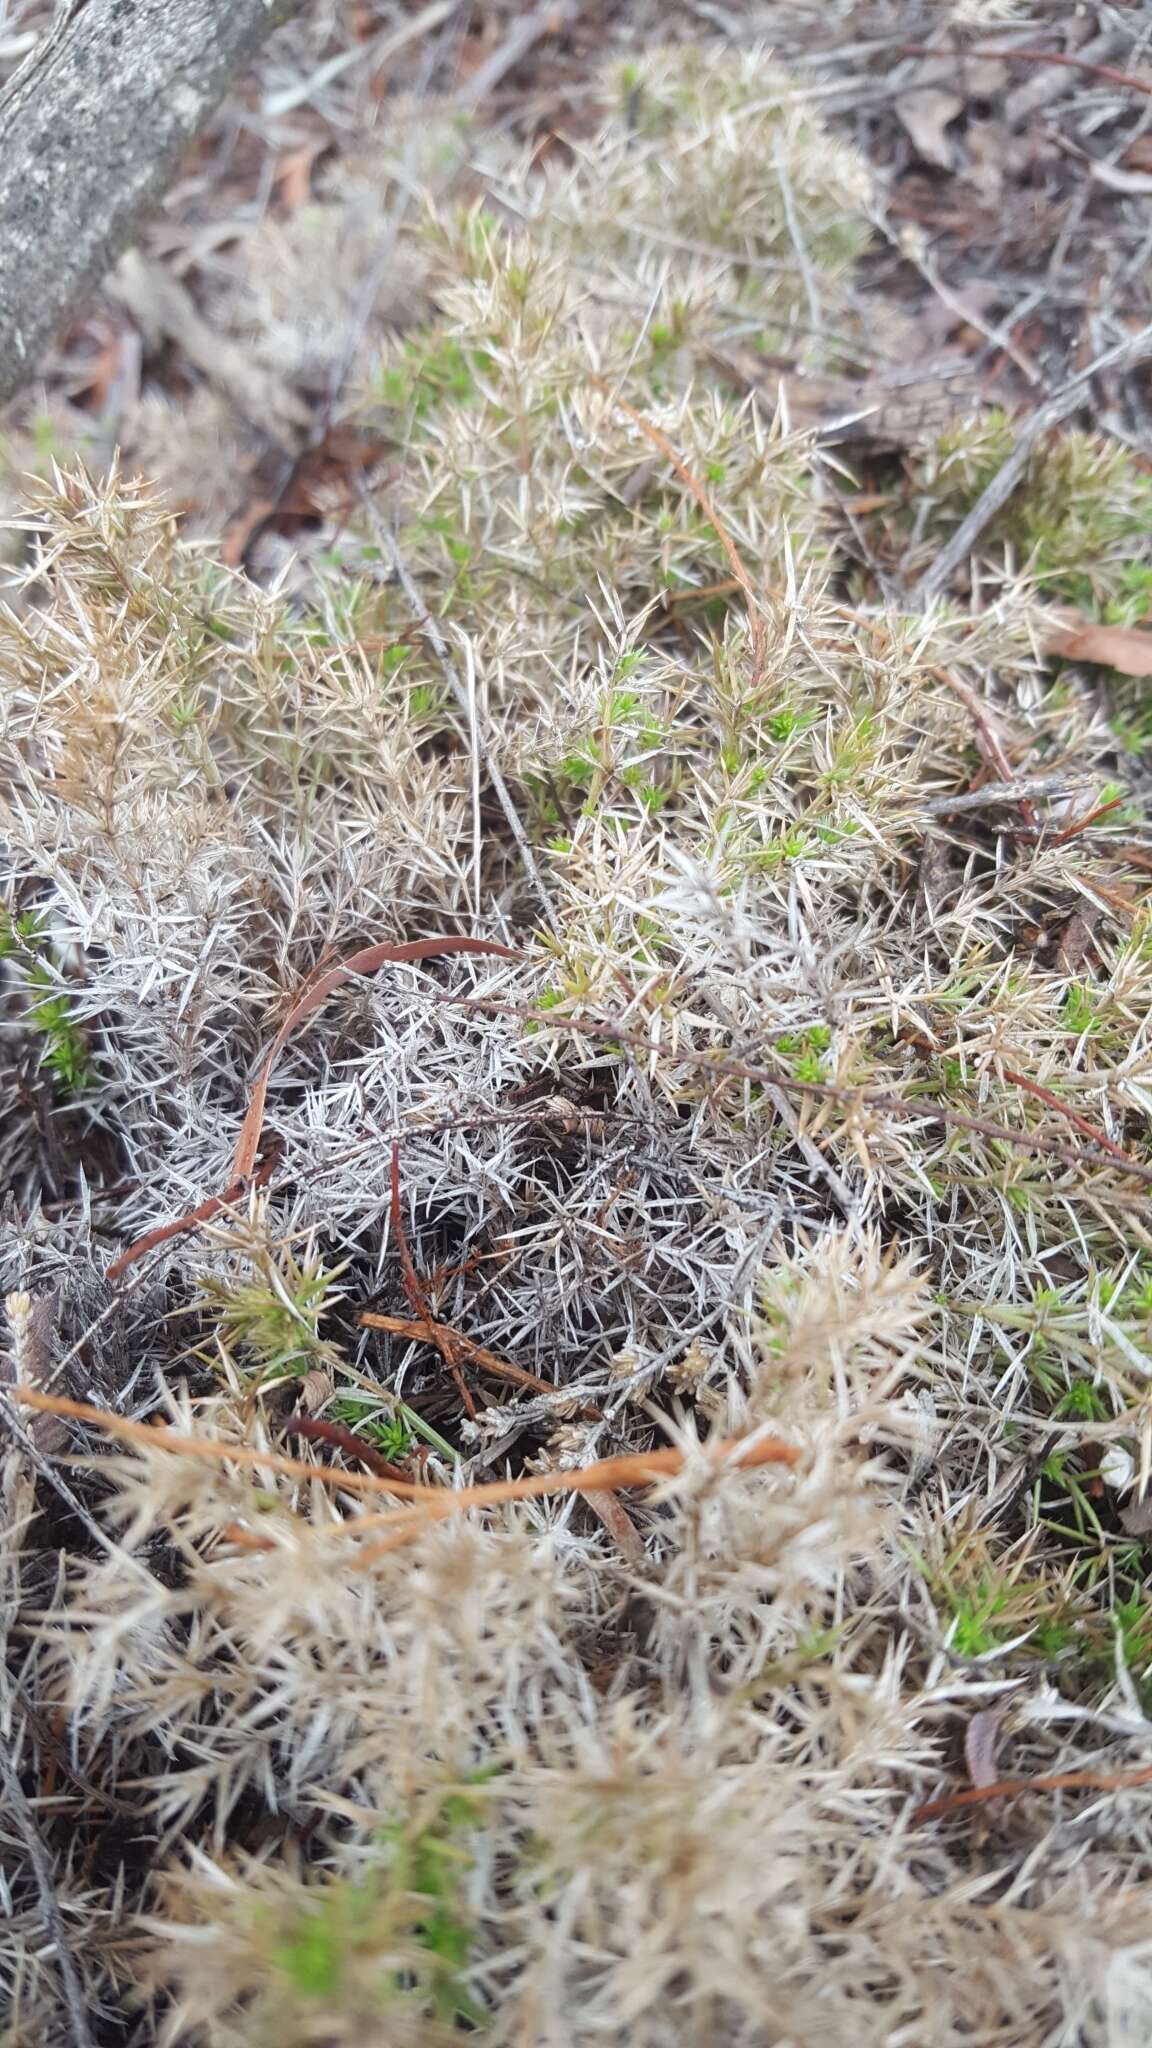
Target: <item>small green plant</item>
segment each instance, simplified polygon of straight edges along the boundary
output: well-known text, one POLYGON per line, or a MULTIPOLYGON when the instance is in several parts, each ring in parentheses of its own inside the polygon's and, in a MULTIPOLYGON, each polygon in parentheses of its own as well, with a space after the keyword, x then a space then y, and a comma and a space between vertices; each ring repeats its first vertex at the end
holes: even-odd
POLYGON ((466 402, 474 395, 478 378, 491 367, 491 359, 483 350, 466 348, 449 335, 434 331, 404 342, 398 360, 394 359, 382 369, 379 379, 379 396, 384 404, 400 409, 410 409, 416 420, 421 420, 447 399, 459 404, 466 402))
POLYGON ((336 1285, 344 1266, 329 1268, 314 1254, 299 1262, 288 1246, 272 1246, 256 1240, 246 1249, 250 1265, 249 1278, 224 1281, 209 1277, 202 1284, 202 1299, 215 1315, 217 1340, 227 1355, 240 1354, 254 1370, 258 1383, 273 1378, 300 1377, 316 1363, 331 1361, 328 1349, 320 1335, 320 1319, 339 1297, 336 1285))
POLYGON ((71 1000, 59 991, 60 976, 54 964, 51 943, 41 914, 35 911, 15 913, 0 907, 0 960, 9 962, 23 983, 29 997, 25 1020, 42 1039, 41 1064, 53 1073, 63 1093, 77 1095, 90 1081, 90 1065, 85 1034, 77 1022, 71 1000))
POLYGON ((1062 1020, 1066 1029, 1079 1035, 1092 1029, 1097 1016, 1097 1006, 1091 992, 1080 984, 1074 983, 1067 988, 1062 1007, 1062 1020))
POLYGON ((338 1398, 329 1404, 328 1412, 332 1418, 353 1429, 385 1457, 393 1461, 401 1461, 411 1453, 414 1442, 414 1431, 405 1417, 399 1414, 389 1416, 378 1413, 365 1414, 365 1401, 372 1397, 351 1395, 338 1398))
POLYGON ((297 1888, 276 1913, 258 1909, 256 1952, 266 1945, 268 1980, 264 1988, 272 2011, 279 2003, 280 1989, 335 2024, 400 2006, 451 2029, 473 2032, 483 2028, 487 2015, 465 1979, 475 1946, 474 1924, 462 1891, 471 1860, 469 1838, 483 1814, 475 1794, 464 1788, 444 1794, 431 1818, 391 1822, 377 1835, 377 1850, 367 1875, 358 1881, 334 1879, 297 1888))
POLYGON ((784 1033, 774 1041, 774 1050, 784 1060, 795 1079, 803 1082, 818 1083, 825 1078, 824 1057, 831 1043, 831 1032, 828 1027, 817 1025, 802 1033, 784 1033))

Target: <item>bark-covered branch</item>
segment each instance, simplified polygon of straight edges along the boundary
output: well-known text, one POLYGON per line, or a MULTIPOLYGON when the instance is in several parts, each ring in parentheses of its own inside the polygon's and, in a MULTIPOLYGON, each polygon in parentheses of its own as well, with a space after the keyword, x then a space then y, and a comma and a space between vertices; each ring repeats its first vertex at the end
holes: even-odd
POLYGON ((183 152, 246 61, 271 29, 297 10, 301 0, 86 0, 75 0, 0 97, 0 402, 34 372, 42 351, 84 289, 97 281, 129 243, 144 212, 162 194, 183 152))

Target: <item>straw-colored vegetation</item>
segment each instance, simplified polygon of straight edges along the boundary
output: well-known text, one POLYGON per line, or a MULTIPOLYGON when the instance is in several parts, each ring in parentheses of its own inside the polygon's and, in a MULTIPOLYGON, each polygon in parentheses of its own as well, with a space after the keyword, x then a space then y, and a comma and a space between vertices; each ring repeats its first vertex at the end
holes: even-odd
MULTIPOLYGON (((12 1381, 195 1437, 202 1455, 25 1407, 4 1470, 5 1741, 25 1775, 92 2036, 255 2048, 385 2048, 477 2037, 532 2048, 1137 2042, 1149 2021, 1149 1790, 1031 1791, 1005 1804, 920 1818, 925 1802, 999 1772, 1123 1772, 1146 1763, 1152 1656, 1143 1542, 1120 1519, 1147 1474, 1152 938, 1137 801, 1146 735, 1133 685, 1036 659, 1041 600, 1132 619, 1149 590, 1148 485, 1124 454, 1075 434, 1048 446, 987 546, 973 598, 918 614, 878 595, 840 549, 842 470, 716 370, 725 342, 772 352, 798 315, 818 330, 851 321, 850 268, 867 243, 868 181, 757 59, 687 50, 616 78, 617 116, 558 170, 490 157, 487 205, 450 195, 400 230, 429 311, 374 364, 357 401, 398 448, 301 596, 262 592, 183 541, 147 484, 58 472, 29 498, 27 587, 0 632, 6 860, 4 1162, 20 1206, 5 1243, 12 1381), (259 1064, 316 974, 367 947, 438 935, 486 937, 515 953, 438 954, 351 977, 280 1035, 252 1172, 235 1168, 259 1064), (436 1516, 353 1457, 357 1441, 425 1491, 567 1472, 570 1485, 436 1516), (622 1466, 615 1492, 580 1491, 578 1467, 672 1447, 671 1471, 622 1466), (339 1466, 348 1485, 312 1483, 284 1459, 339 1466), (752 1465, 764 1437, 799 1456, 752 1465)), ((1007 452, 1009 424, 971 417, 909 458, 908 587, 1007 452)), ((32 1874, 12 1883, 4 1955, 9 2048, 49 2039, 67 1991, 32 1874)))

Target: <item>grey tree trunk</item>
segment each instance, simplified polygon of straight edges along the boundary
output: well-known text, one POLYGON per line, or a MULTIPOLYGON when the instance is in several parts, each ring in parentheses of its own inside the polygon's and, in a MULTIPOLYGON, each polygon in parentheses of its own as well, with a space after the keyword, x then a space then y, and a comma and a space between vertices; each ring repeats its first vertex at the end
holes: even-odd
POLYGON ((86 0, 73 0, 0 97, 0 403, 35 371, 42 351, 84 290, 97 282, 129 243, 143 214, 165 189, 183 153, 239 70, 271 29, 297 10, 302 0, 86 0))

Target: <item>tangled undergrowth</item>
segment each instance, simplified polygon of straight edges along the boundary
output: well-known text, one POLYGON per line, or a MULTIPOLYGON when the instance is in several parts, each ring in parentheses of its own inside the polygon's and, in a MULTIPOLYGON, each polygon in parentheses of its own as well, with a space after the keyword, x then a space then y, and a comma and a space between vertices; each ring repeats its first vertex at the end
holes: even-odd
MULTIPOLYGON (((401 230, 431 310, 375 363, 358 402, 396 451, 293 594, 260 590, 183 540, 148 485, 59 471, 29 502, 25 593, 0 634, 8 895, 0 935, 9 1004, 3 1110, 9 1343, 4 1503, 6 2048, 58 2038, 290 2048, 479 2039, 512 2045, 1120 2043, 1145 2039, 1152 2012, 1150 1789, 1058 1788, 924 1815, 970 1781, 1134 1772, 1146 1762, 1152 1655, 1140 1497, 1149 1476, 1151 941, 1139 721, 1123 686, 1036 659, 1039 600, 1129 604, 1147 574, 1146 487, 1127 460, 1076 434, 1045 448, 969 599, 916 614, 870 590, 843 550, 843 467, 722 381, 715 353, 851 320, 850 267, 867 242, 867 181, 757 59, 689 50, 617 78, 618 112, 558 168, 484 159, 483 199, 446 197, 401 230)), ((974 420, 909 460, 908 584, 987 481, 1001 424, 974 420)))

